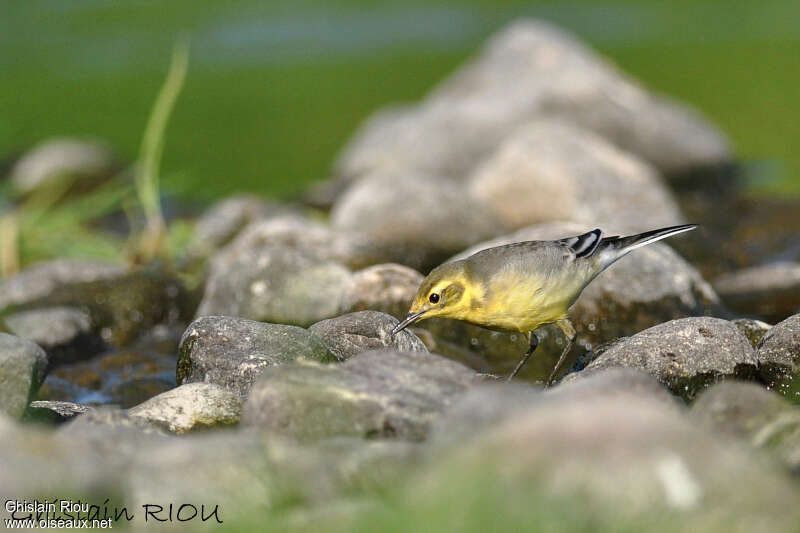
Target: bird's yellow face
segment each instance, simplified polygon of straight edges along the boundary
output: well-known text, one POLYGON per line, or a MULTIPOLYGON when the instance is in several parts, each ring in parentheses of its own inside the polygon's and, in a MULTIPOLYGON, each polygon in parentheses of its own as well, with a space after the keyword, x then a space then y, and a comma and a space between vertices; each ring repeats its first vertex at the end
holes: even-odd
POLYGON ((415 322, 435 317, 442 317, 458 319, 465 318, 470 309, 472 300, 476 295, 476 288, 471 284, 463 265, 461 261, 447 263, 436 268, 424 279, 413 301, 408 314, 394 329, 391 333, 395 334, 415 322))

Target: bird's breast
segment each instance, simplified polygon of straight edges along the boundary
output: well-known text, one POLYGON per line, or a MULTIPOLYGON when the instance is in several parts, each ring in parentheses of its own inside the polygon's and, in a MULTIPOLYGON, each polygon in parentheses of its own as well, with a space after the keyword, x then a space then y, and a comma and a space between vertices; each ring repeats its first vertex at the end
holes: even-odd
POLYGON ((494 280, 488 285, 477 305, 473 305, 466 320, 476 324, 495 329, 524 332, 531 331, 544 324, 554 322, 565 317, 571 300, 571 292, 532 276, 523 277, 508 276, 494 280))

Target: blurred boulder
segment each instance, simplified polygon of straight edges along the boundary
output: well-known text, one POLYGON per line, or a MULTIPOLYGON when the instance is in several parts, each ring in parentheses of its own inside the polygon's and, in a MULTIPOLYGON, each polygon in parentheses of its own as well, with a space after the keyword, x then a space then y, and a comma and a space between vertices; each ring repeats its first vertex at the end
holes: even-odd
POLYGON ((583 371, 565 377, 565 382, 573 381, 583 374, 616 367, 623 367, 639 369, 649 373, 670 389, 673 393, 689 400, 709 385, 725 378, 733 377, 752 379, 757 377, 758 359, 748 340, 733 323, 721 319, 708 317, 692 317, 671 321, 651 327, 632 336, 612 343, 597 354, 583 371))
POLYGON ((214 261, 218 263, 228 263, 241 254, 275 246, 284 246, 315 255, 319 258, 338 262, 350 268, 361 268, 381 261, 376 251, 363 239, 354 234, 338 231, 326 224, 295 213, 286 213, 253 222, 244 228, 238 236, 215 256, 214 261))
MULTIPOLYGON (((662 241, 638 249, 617 262, 591 282, 570 310, 570 316, 577 333, 575 347, 563 371, 583 352, 621 337, 632 335, 647 328, 673 319, 708 314, 724 314, 715 292, 695 269, 662 241)), ((419 322, 418 327, 426 329, 433 334, 434 345, 429 349, 453 357, 485 372, 504 375, 511 371, 527 348, 527 339, 521 334, 495 332, 467 324, 441 319, 419 322), (474 366, 470 359, 480 366, 474 366)), ((582 233, 594 227, 583 224, 558 222, 528 227, 506 236, 476 245, 455 256, 452 260, 462 259, 485 248, 521 241, 558 239, 582 233)), ((562 350, 563 335, 555 326, 545 326, 537 331, 540 342, 534 355, 519 375, 523 379, 540 382, 547 378, 562 350)), ((612 226, 607 234, 618 234, 612 226)))
MULTIPOLYGON (((0 284, 0 314, 4 315, 37 309, 77 308, 89 315, 91 326, 90 338, 98 331, 103 340, 117 346, 126 346, 159 325, 185 324, 195 305, 192 297, 177 278, 156 266, 141 270, 129 271, 120 266, 84 261, 56 260, 36 264, 0 284)), ((89 338, 92 350, 73 350, 66 358, 88 358, 103 347, 89 338)), ((63 311, 58 311, 62 318, 67 318, 63 311)), ((74 315, 73 320, 81 321, 74 315)))
POLYGON ((238 316, 254 320, 307 326, 317 321, 335 316, 338 312, 344 290, 351 278, 351 272, 339 263, 329 259, 324 259, 313 253, 278 244, 243 251, 212 261, 202 300, 195 316, 221 315, 238 316))
POLYGON ((41 348, 31 341, 0 332, 0 415, 5 415, 17 419, 21 418, 28 404, 34 397, 44 377, 45 370, 47 366, 47 356, 41 348))
POLYGON ((266 428, 307 442, 333 436, 386 437, 407 440, 421 440, 426 436, 430 424, 449 403, 473 384, 476 374, 461 365, 438 356, 423 352, 400 352, 381 350, 360 353, 340 365, 328 366, 314 364, 277 366, 266 369, 251 391, 242 414, 242 425, 266 428))
POLYGON ((101 351, 106 347, 88 312, 82 309, 66 306, 27 310, 9 314, 3 320, 9 331, 13 334, 33 341, 47 352, 49 365, 58 365, 63 363, 87 358, 101 351))
MULTIPOLYGON (((671 531, 700 529, 713 532, 792 531, 800 515, 793 503, 800 495, 800 491, 787 475, 753 450, 748 450, 699 428, 680 411, 660 400, 652 400, 647 392, 617 395, 612 392, 586 397, 576 394, 560 396, 554 391, 549 401, 529 401, 527 406, 498 421, 488 416, 485 423, 476 419, 455 445, 441 447, 404 489, 393 512, 407 513, 414 509, 427 509, 434 516, 452 517, 453 502, 463 502, 458 516, 446 522, 445 528, 488 516, 473 509, 474 505, 492 509, 491 517, 519 517, 510 524, 546 525, 542 529, 583 529, 603 531, 671 531)), ((462 400, 479 409, 470 393, 455 401, 452 411, 458 418, 471 409, 458 407, 462 400)), ((498 387, 495 395, 483 395, 484 402, 497 401, 511 392, 498 387)), ((448 424, 448 413, 435 426, 448 424)))
POLYGON ((470 179, 468 187, 473 196, 490 207, 507 227, 518 228, 544 222, 570 220, 581 223, 630 229, 663 227, 683 222, 683 217, 669 190, 663 185, 657 173, 646 163, 620 150, 598 136, 562 120, 540 120, 528 124, 511 133, 489 157, 479 166, 470 179))
MULTIPOLYGON (((363 124, 343 150, 335 165, 333 182, 328 188, 332 193, 338 184, 340 194, 346 185, 374 173, 416 174, 424 176, 436 176, 440 179, 463 180, 483 158, 489 155, 514 128, 524 122, 522 117, 509 115, 502 102, 470 99, 453 100, 431 103, 424 102, 415 106, 396 107, 378 111, 363 124)), ((334 199, 339 195, 329 194, 334 199)), ((318 192, 323 185, 317 185, 318 192)))
POLYGON ((485 432, 502 425, 510 419, 534 409, 561 405, 568 402, 582 402, 589 405, 598 400, 620 399, 636 402, 642 399, 662 404, 679 412, 685 410, 685 406, 652 376, 639 370, 627 368, 615 368, 585 376, 572 382, 545 390, 513 382, 508 384, 486 383, 473 387, 449 406, 442 417, 433 426, 431 437, 434 447, 458 446, 473 439, 480 432, 485 432))
POLYGON ((423 271, 430 269, 449 256, 465 247, 502 233, 505 228, 487 206, 464 193, 463 186, 415 171, 380 171, 352 185, 338 200, 331 213, 332 227, 346 233, 356 235, 371 243, 391 261, 423 271))
POLYGON ((131 416, 142 418, 171 432, 180 434, 200 429, 237 424, 240 417, 242 401, 239 395, 220 386, 210 383, 188 383, 162 393, 128 410, 131 416))
POLYGON ((513 22, 490 38, 480 54, 445 80, 433 91, 428 100, 433 104, 467 101, 493 105, 494 111, 523 121, 535 116, 554 116, 573 122, 593 131, 628 152, 636 154, 667 175, 676 175, 694 169, 728 163, 731 158, 730 148, 722 133, 690 108, 649 93, 640 85, 562 29, 538 20, 522 19, 513 22))
POLYGON ((384 312, 398 319, 404 318, 423 279, 422 275, 418 272, 402 265, 387 263, 372 266, 354 273, 342 296, 341 309, 343 313, 367 310, 372 310, 384 312))
POLYGON ((375 311, 360 311, 321 321, 309 327, 309 331, 323 341, 331 353, 340 361, 347 360, 361 352, 380 349, 389 348, 402 352, 428 351, 423 342, 412 332, 405 330, 393 336, 390 331, 398 324, 398 320, 387 314, 375 311))
POLYGON ((388 109, 374 116, 364 124, 344 150, 336 165, 335 172, 339 186, 378 170, 413 169, 422 174, 458 177, 468 174, 518 126, 540 117, 553 117, 577 124, 648 162, 667 175, 680 175, 694 169, 719 166, 731 160, 730 148, 722 133, 693 110, 650 93, 564 31, 541 21, 519 19, 492 37, 479 55, 446 79, 419 105, 388 109))
POLYGON ((263 323, 234 317, 206 316, 193 321, 186 330, 180 343, 177 365, 177 384, 200 382, 218 384, 244 397, 258 376, 268 367, 293 362, 301 358, 325 362, 336 361, 322 341, 305 329, 294 326, 263 323))
POLYGON ((781 262, 747 268, 723 275, 713 281, 714 288, 723 300, 732 310, 742 313, 759 316, 771 321, 779 321, 800 311, 800 263, 790 262, 781 262))
POLYGON ((72 139, 65 138, 48 140, 39 144, 23 155, 12 168, 10 178, 11 185, 16 192, 22 195, 26 195, 51 188, 61 187, 65 184, 80 189, 86 189, 98 184, 114 175, 119 170, 119 164, 109 147, 104 143, 92 140, 72 139))
MULTIPOLYGON (((151 529, 158 518, 168 518, 168 502, 174 499, 173 517, 191 515, 191 506, 196 505, 212 525, 242 523, 253 515, 276 524, 289 509, 309 509, 349 499, 350 494, 376 487, 383 487, 397 478, 413 464, 414 445, 401 442, 371 442, 358 439, 336 439, 309 447, 252 431, 209 432, 178 437, 143 431, 135 426, 66 423, 59 431, 44 431, 39 428, 15 423, 0 415, 0 498, 29 501, 56 488, 69 494, 70 498, 98 506, 101 518, 105 508, 112 515, 125 506, 131 519, 118 521, 136 529, 151 529), (144 503, 154 515, 145 521, 144 503)), ((189 523, 201 523, 199 517, 189 523)))
POLYGON ((759 363, 759 371, 762 379, 771 387, 783 392, 787 392, 787 387, 791 390, 791 383, 800 371, 800 314, 796 314, 771 327, 761 340, 756 353, 759 363))
POLYGON ((756 448, 763 448, 775 455, 796 474, 800 474, 800 408, 794 406, 779 395, 768 391, 756 384, 733 382, 715 384, 700 395, 691 408, 692 419, 723 434, 743 439, 756 448))
POLYGON ((253 195, 236 195, 217 202, 204 212, 201 217, 197 220, 189 247, 190 256, 198 258, 206 257, 229 242, 247 225, 266 216, 271 210, 263 200, 253 195))
POLYGON ((45 298, 56 289, 64 285, 116 279, 125 275, 125 270, 123 266, 99 262, 60 259, 56 260, 39 262, 13 276, 0 281, 0 311, 6 311, 13 306, 22 306, 45 298))

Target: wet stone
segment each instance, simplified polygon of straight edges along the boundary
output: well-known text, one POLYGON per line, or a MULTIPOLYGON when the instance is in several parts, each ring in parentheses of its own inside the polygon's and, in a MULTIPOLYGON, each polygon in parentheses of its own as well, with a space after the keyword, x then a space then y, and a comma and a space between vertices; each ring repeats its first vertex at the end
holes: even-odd
POLYGON ((580 372, 566 376, 564 382, 570 382, 584 375, 608 368, 621 367, 640 369, 652 375, 677 395, 690 401, 699 392, 711 384, 726 378, 757 379, 758 359, 748 340, 734 324, 725 320, 707 317, 693 317, 670 321, 647 329, 631 337, 620 339, 608 346, 580 372))
POLYGON ((293 363, 300 358, 322 362, 332 362, 336 360, 322 341, 310 332, 297 326, 264 323, 235 317, 210 316, 197 319, 186 329, 180 344, 177 368, 177 384, 200 382, 218 384, 245 397, 253 383, 268 367, 293 363))
POLYGON ((414 333, 404 330, 393 336, 390 331, 398 324, 398 320, 391 316, 377 311, 361 311, 318 322, 310 327, 309 331, 323 341, 331 353, 340 361, 348 359, 362 352, 377 349, 391 348, 401 352, 410 352, 414 351, 427 352, 428 350, 424 344, 414 333))

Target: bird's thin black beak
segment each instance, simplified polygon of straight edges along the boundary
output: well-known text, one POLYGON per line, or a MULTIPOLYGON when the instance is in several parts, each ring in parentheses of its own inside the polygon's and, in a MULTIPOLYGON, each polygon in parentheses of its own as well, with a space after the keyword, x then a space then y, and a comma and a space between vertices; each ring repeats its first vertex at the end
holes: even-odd
POLYGON ((409 325, 417 321, 426 311, 424 310, 416 313, 410 313, 396 326, 394 328, 391 332, 393 336, 395 335, 404 329, 409 325))

